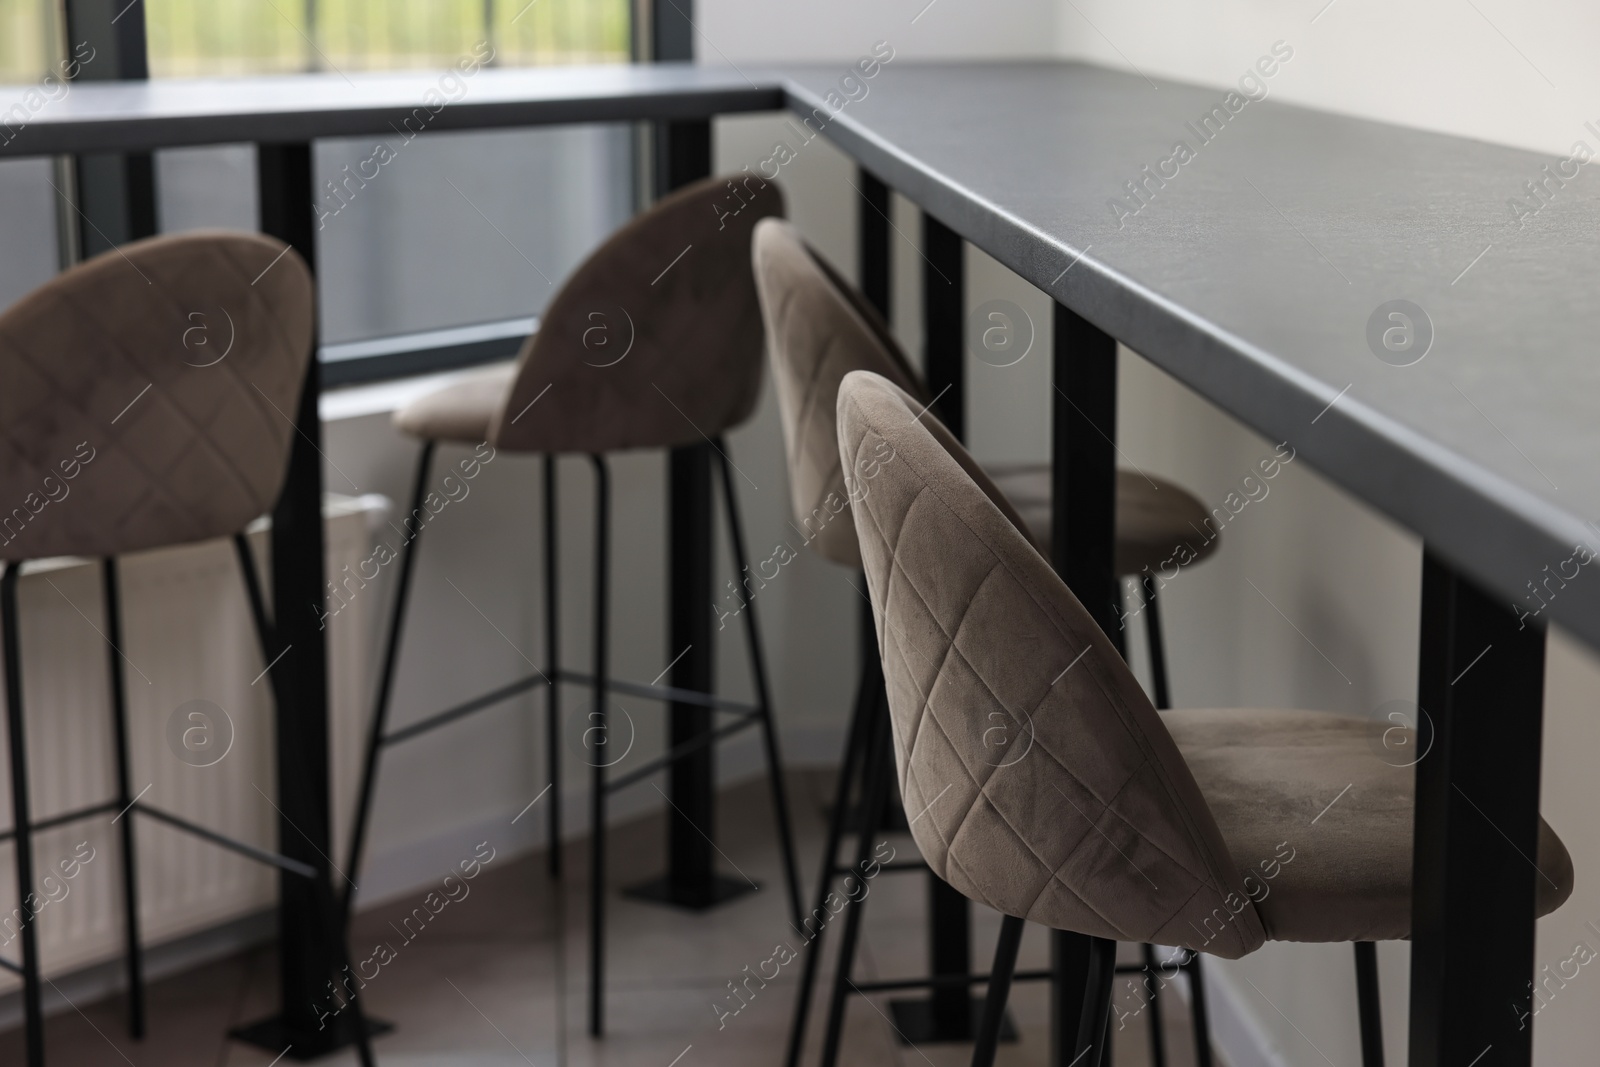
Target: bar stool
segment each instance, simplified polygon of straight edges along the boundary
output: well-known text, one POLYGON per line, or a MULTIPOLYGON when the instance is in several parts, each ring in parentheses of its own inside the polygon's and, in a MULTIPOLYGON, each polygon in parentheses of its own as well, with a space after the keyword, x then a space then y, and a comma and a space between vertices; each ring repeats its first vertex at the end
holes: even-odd
MULTIPOLYGON (((756 226, 752 251, 784 433, 794 516, 807 543, 826 559, 858 571, 862 560, 850 509, 851 497, 838 453, 835 410, 839 382, 852 370, 871 370, 898 384, 925 409, 932 401, 876 310, 805 243, 791 223, 771 218, 756 226)), ((1116 570, 1120 575, 1148 575, 1209 518, 1195 497, 1169 481, 1121 470, 1117 485, 1116 570)), ((817 898, 820 908, 834 879, 850 870, 834 864, 853 790, 870 791, 869 775, 890 773, 886 762, 864 761, 866 731, 883 686, 875 649, 868 648, 842 760, 817 898)), ((1049 466, 1014 466, 990 473, 1038 545, 1049 546, 1049 466)), ((827 1067, 836 1059, 855 937, 845 941, 831 1001, 822 1062, 827 1067)), ((804 965, 791 1032, 787 1064, 795 1067, 799 1062, 819 953, 815 941, 804 965)), ((1199 958, 1191 955, 1183 964, 1194 994, 1193 1023, 1202 1067, 1211 1062, 1199 958)), ((1166 702, 1166 674, 1153 583, 1147 585, 1147 622, 1157 695, 1166 702)), ((1151 1029, 1153 1062, 1164 1063, 1163 1035, 1158 1024, 1151 1029)), ((1146 944, 1143 964, 1130 970, 1154 970, 1154 952, 1146 944)), ((1215 537, 1196 549, 1196 560, 1215 551, 1215 537)))
POLYGON ((783 212, 778 185, 742 175, 704 180, 679 189, 624 226, 578 267, 558 292, 513 366, 491 368, 422 398, 395 414, 395 427, 422 442, 412 502, 401 558, 398 586, 370 725, 348 869, 359 869, 380 751, 541 684, 546 688, 551 874, 560 874, 559 682, 591 684, 594 702, 585 734, 605 738, 608 691, 650 699, 695 704, 737 716, 736 721, 674 746, 668 753, 609 781, 604 759, 591 762, 590 1034, 603 1031, 605 816, 607 796, 751 725, 761 729, 791 909, 798 923, 800 900, 787 803, 757 621, 753 606, 741 611, 757 703, 750 705, 675 688, 622 682, 609 677, 609 453, 712 443, 717 454, 728 533, 740 574, 748 561, 724 433, 751 417, 761 378, 761 323, 749 262, 750 233, 759 219, 783 212), (548 669, 390 733, 387 718, 416 544, 425 518, 421 510, 432 458, 439 443, 488 444, 492 449, 543 456, 547 654, 548 669), (556 582, 555 456, 587 453, 596 477, 595 623, 592 674, 560 669, 556 582))
MULTIPOLYGON (((126 975, 131 1033, 143 1037, 145 1020, 134 817, 146 816, 312 881, 324 893, 320 936, 336 944, 339 961, 349 966, 331 895, 316 868, 224 836, 135 798, 131 789, 117 555, 232 536, 265 665, 277 661, 277 640, 266 612, 245 527, 273 506, 284 483, 294 426, 281 412, 297 407, 313 343, 314 301, 311 276, 303 260, 280 242, 252 234, 196 233, 145 240, 102 254, 59 275, 0 316, 0 500, 17 507, 0 518, 0 599, 13 821, 21 959, 0 964, 21 976, 28 1067, 45 1063, 40 971, 32 835, 39 830, 106 814, 119 814, 126 975), (105 600, 116 791, 109 801, 34 821, 30 801, 16 583, 25 562, 59 555, 100 558, 105 600)), ((362 1062, 372 1063, 359 1003, 348 990, 362 1062)))
MULTIPOLYGON (((1374 723, 1362 718, 1316 711, 1237 708, 1158 713, 1106 636, 1016 525, 1019 517, 973 460, 915 399, 881 376, 857 371, 841 385, 838 405, 840 461, 852 471, 860 541, 888 685, 893 738, 880 731, 873 745, 893 745, 904 804, 927 813, 911 830, 931 865, 955 889, 1005 915, 973 1065, 990 1066, 1025 919, 1079 936, 1085 995, 1072 1054, 1089 1067, 1104 1067, 1116 940, 1160 943, 1234 959, 1252 953, 1267 940, 1366 943, 1410 935, 1413 770, 1394 767, 1373 750, 1374 723), (982 741, 997 721, 1026 738, 1026 752, 999 768, 982 741)), ((1545 916, 1568 898, 1574 885, 1571 858, 1555 833, 1540 820, 1536 913, 1545 916)), ((1378 1035, 1375 968, 1358 967, 1362 1035, 1378 1035)), ((1367 1067, 1381 1063, 1381 1043, 1364 1040, 1367 1067)))

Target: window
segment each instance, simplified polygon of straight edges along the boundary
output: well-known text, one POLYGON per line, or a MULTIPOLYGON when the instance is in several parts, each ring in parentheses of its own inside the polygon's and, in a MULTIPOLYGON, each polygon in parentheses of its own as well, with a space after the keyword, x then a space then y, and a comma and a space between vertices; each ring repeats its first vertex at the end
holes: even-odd
MULTIPOLYGON (((481 323, 515 323, 539 314, 564 275, 632 213, 633 138, 628 126, 436 132, 418 138, 351 199, 319 205, 318 251, 322 341, 334 345, 481 323)), ((389 69, 444 70, 492 45, 492 66, 628 62, 631 42, 631 0, 113 0, 115 9, 137 1, 144 13, 152 78, 216 77, 389 69)), ((254 229, 257 219, 253 148, 246 144, 160 150, 156 154, 157 217, 165 233, 203 227, 254 229)), ((0 161, 0 236, 14 251, 0 266, 0 308, 48 277, 56 257, 47 160, 0 161)), ((58 0, 0 0, 0 82, 35 83, 55 61, 58 0)), ((372 154, 377 137, 326 139, 315 144, 315 167, 324 181, 372 154)), ((419 366, 414 359, 383 362, 383 366, 419 366)))
POLYGON ((52 8, 51 0, 0 0, 0 83, 25 83, 39 80, 49 67, 52 8))
MULTIPOLYGON (((317 70, 419 69, 451 64, 486 39, 495 48, 496 62, 503 65, 621 62, 628 60, 630 36, 628 0, 145 0, 151 74, 155 77, 186 77, 317 70)), ((0 0, 15 6, 22 0, 0 0)))

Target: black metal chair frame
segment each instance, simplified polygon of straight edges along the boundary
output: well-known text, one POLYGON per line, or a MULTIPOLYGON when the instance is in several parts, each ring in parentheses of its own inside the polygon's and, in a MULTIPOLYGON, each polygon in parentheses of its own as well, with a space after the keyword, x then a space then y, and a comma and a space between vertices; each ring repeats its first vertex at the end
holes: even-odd
MULTIPOLYGON (((27 1067, 45 1067, 41 972, 35 924, 37 914, 27 903, 34 893, 33 834, 115 811, 120 824, 126 972, 130 1034, 140 1040, 147 1032, 143 948, 140 931, 134 815, 143 815, 248 858, 310 880, 318 894, 324 934, 336 947, 336 961, 348 969, 350 965, 342 923, 326 878, 312 865, 226 836, 154 806, 131 794, 125 684, 122 662, 122 613, 116 557, 105 557, 101 563, 105 607, 116 771, 116 795, 112 799, 35 821, 31 816, 22 689, 20 619, 17 607, 17 584, 24 562, 10 562, 0 577, 0 626, 3 630, 6 711, 12 788, 13 828, 0 833, 0 841, 13 840, 19 902, 21 961, 0 958, 0 967, 21 976, 27 1067)), ((271 669, 278 659, 276 631, 266 610, 252 551, 245 533, 233 535, 236 556, 244 581, 255 631, 274 697, 274 707, 282 708, 279 680, 271 669)), ((362 1067, 373 1067, 369 1027, 355 990, 345 987, 362 1067)))
MULTIPOLYGON (((694 737, 612 780, 603 760, 593 760, 591 789, 589 1033, 601 1037, 604 1027, 604 961, 605 821, 607 796, 668 769, 679 761, 752 726, 761 726, 792 917, 799 923, 801 902, 792 833, 759 629, 753 601, 741 611, 756 698, 753 704, 670 686, 640 684, 609 677, 609 587, 611 495, 609 465, 604 455, 589 455, 596 484, 593 667, 588 674, 561 669, 559 649, 557 505, 556 455, 543 456, 547 667, 394 731, 386 728, 419 530, 402 545, 399 577, 366 745, 361 782, 346 869, 354 876, 360 866, 381 752, 542 685, 547 693, 546 741, 550 799, 547 811, 549 841, 548 866, 552 878, 562 877, 561 842, 559 684, 589 684, 593 691, 592 729, 606 737, 608 697, 612 692, 664 703, 692 704, 732 716, 732 721, 694 737)), ((743 574, 747 561, 738 501, 724 439, 714 439, 729 537, 738 571, 743 574)), ((423 443, 412 493, 412 514, 420 508, 437 441, 423 443)), ((353 890, 345 890, 341 913, 347 922, 353 905, 353 890)))

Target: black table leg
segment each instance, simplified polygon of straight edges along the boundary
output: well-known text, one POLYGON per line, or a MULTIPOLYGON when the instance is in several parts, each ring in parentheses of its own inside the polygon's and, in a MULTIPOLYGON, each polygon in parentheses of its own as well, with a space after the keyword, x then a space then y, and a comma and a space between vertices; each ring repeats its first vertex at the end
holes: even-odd
POLYGON ((923 276, 925 376, 939 418, 957 439, 965 441, 965 408, 964 311, 965 295, 963 241, 957 233, 930 215, 923 214, 923 276))
MULTIPOLYGON (((1110 590, 1114 589, 1115 461, 1117 357, 1115 340, 1060 304, 1055 306, 1053 332, 1052 491, 1052 558, 1059 574, 1104 631, 1116 641, 1121 625, 1110 590)), ((1056 931, 1053 938, 1054 980, 1054 1063, 1062 1067, 1076 1059, 1081 1050, 1078 1012, 1088 990, 1085 977, 1091 938, 1056 931)))
POLYGON ((887 184, 864 169, 858 169, 858 187, 861 198, 858 226, 859 240, 858 256, 860 288, 868 303, 876 309, 887 323, 890 317, 891 254, 890 229, 891 196, 887 184))
POLYGON ((1115 640, 1120 625, 1109 590, 1114 590, 1116 388, 1117 384, 1116 341, 1067 308, 1056 304, 1054 318, 1052 448, 1052 555, 1057 571, 1103 630, 1115 640))
MULTIPOLYGON (((710 693, 714 684, 712 613, 709 606, 715 599, 713 573, 713 455, 709 442, 673 450, 669 457, 668 662, 677 657, 669 684, 681 688, 710 693)), ((751 889, 748 882, 715 874, 713 867, 715 779, 714 746, 707 746, 673 764, 669 777, 669 868, 666 876, 629 889, 629 895, 698 910, 708 908, 751 889)), ((663 194, 711 174, 713 140, 709 121, 660 123, 656 139, 657 195, 663 194)), ((692 740, 711 729, 712 713, 704 707, 675 703, 669 707, 669 747, 692 740)))
MULTIPOLYGON (((319 910, 330 898, 328 886, 331 819, 327 692, 327 652, 320 620, 325 595, 318 364, 313 357, 296 413, 287 480, 274 514, 271 537, 274 616, 279 646, 285 649, 274 671, 277 678, 276 751, 280 854, 317 870, 320 886, 287 871, 279 876, 280 1010, 276 1016, 233 1030, 234 1037, 278 1053, 290 1047, 288 1058, 305 1061, 351 1044, 353 1013, 341 1013, 336 1024, 321 1024, 316 1004, 326 1003, 329 983, 339 969, 342 952, 329 939, 319 910)), ((258 160, 262 231, 288 242, 315 269, 314 186, 310 144, 259 145, 258 160)))
MULTIPOLYGON (((963 241, 957 233, 924 212, 922 226, 925 375, 938 417, 959 438, 964 438, 965 372, 963 241)), ((927 998, 891 1001, 891 1013, 902 1038, 912 1044, 970 1041, 976 1033, 976 1022, 982 1018, 983 1004, 965 985, 937 986, 927 998)), ((929 871, 929 959, 934 977, 972 974, 970 901, 929 871)), ((871 239, 877 227, 875 206, 888 211, 887 195, 880 206, 872 204, 873 187, 863 186, 867 199, 862 208, 862 241, 871 239)), ((888 249, 880 253, 885 275, 880 284, 887 301, 888 249)), ((888 220, 883 216, 880 231, 887 242, 888 220)), ((1003 1032, 1009 1036, 1014 1029, 1007 1018, 1003 1032)))
POLYGON ((1422 709, 1416 778, 1411 985, 1410 1064, 1419 1067, 1472 1064, 1476 1067, 1526 1067, 1532 1060, 1530 985, 1534 972, 1534 922, 1537 885, 1544 875, 1536 868, 1545 634, 1536 624, 1522 629, 1506 600, 1488 594, 1431 553, 1424 554, 1419 702, 1422 709))

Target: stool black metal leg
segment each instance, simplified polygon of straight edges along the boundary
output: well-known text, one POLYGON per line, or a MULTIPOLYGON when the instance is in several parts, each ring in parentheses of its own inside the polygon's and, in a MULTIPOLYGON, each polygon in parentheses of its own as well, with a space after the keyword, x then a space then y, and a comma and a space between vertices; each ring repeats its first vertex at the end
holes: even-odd
POLYGON ((1146 573, 1143 578, 1144 608, 1148 644, 1150 655, 1155 707, 1159 709, 1171 708, 1163 634, 1159 613, 1156 585, 1152 576, 1146 573))
MULTIPOLYGON (((380 753, 382 748, 415 556, 416 541, 422 532, 422 524, 408 532, 405 523, 413 519, 421 509, 436 442, 429 440, 424 443, 419 457, 409 510, 402 521, 400 563, 396 593, 374 698, 374 706, 363 756, 362 773, 345 869, 351 879, 355 878, 361 863, 380 753)), ((339 914, 341 926, 347 925, 353 908, 354 888, 344 890, 339 914)), ((249 572, 253 583, 253 566, 249 572)))
POLYGON ((1371 942, 1356 942, 1354 946, 1357 983, 1359 1019, 1363 1067, 1384 1067, 1384 1053, 1376 946, 1371 942))
MULTIPOLYGON (((765 659, 758 626, 755 604, 753 598, 743 609, 749 657, 760 716, 780 845, 793 921, 798 925, 802 916, 800 886, 788 805, 766 673, 765 659)), ((740 513, 725 441, 719 438, 716 442, 729 533, 738 574, 744 575, 747 565, 740 513)))
MULTIPOLYGON (((886 695, 880 689, 872 703, 869 721, 869 740, 865 754, 862 801, 858 811, 861 827, 853 870, 858 886, 864 886, 861 873, 867 866, 873 847, 873 836, 881 823, 891 778, 883 772, 886 752, 890 751, 892 734, 886 695)), ((836 1067, 848 995, 852 990, 851 975, 866 896, 864 891, 859 899, 849 898, 847 889, 846 917, 831 995, 821 1063, 821 1067, 836 1067)))
POLYGON ((1199 954, 1190 952, 1182 967, 1189 979, 1191 1016, 1195 1043, 1196 1067, 1214 1067, 1209 1031, 1209 1022, 1200 958, 1199 954))
POLYGON ((550 804, 548 810, 548 869, 551 877, 560 880, 562 873, 561 767, 559 679, 560 664, 559 615, 559 581, 557 485, 557 456, 545 455, 543 465, 545 618, 548 686, 547 705, 547 769, 550 780, 550 804))
POLYGON ((1049 1061, 1052 1067, 1083 1067, 1074 1062, 1077 1053, 1077 1038, 1078 1024, 1087 990, 1087 943, 1081 934, 1052 929, 1050 936, 1051 979, 1050 983, 1051 1049, 1049 1061))
POLYGON ((129 1030, 134 1039, 143 1039, 146 1029, 142 944, 140 928, 137 860, 134 819, 129 811, 134 799, 130 774, 125 682, 121 651, 123 644, 117 560, 109 556, 102 562, 102 572, 108 643, 110 647, 108 660, 113 727, 114 758, 116 762, 117 808, 124 815, 120 820, 125 940, 125 963, 128 986, 129 1030))
POLYGON ((863 763, 872 716, 877 710, 877 693, 882 689, 881 666, 875 652, 864 659, 830 815, 827 842, 823 853, 814 910, 803 919, 797 932, 808 941, 791 1027, 785 1067, 798 1067, 802 1050, 816 972, 819 966, 827 914, 825 902, 833 881, 838 846, 843 834, 854 787, 863 763))
POLYGON ((594 455, 592 459, 596 482, 596 508, 593 675, 594 704, 584 736, 584 747, 592 767, 590 885, 590 978, 589 1033, 597 1038, 603 1034, 604 932, 606 765, 609 755, 607 727, 607 676, 609 532, 610 485, 608 467, 604 456, 594 455), (598 739, 594 745, 588 744, 591 737, 598 739))
POLYGON ((1084 1056, 1083 1067, 1110 1067, 1110 1010, 1117 946, 1116 941, 1095 937, 1088 937, 1088 976, 1078 1031, 1076 1056, 1084 1056))
POLYGON ((995 1057, 1025 922, 1022 918, 1006 915, 1003 920, 990 977, 982 1018, 971 1061, 972 1067, 992 1067, 995 1057))
MULTIPOLYGON (((1111 610, 1110 617, 1121 620, 1125 614, 1126 590, 1122 577, 1113 577, 1110 601, 1111 610)), ((1126 661, 1127 657, 1127 648, 1126 627, 1119 622, 1116 627, 1107 631, 1119 655, 1126 661)))
POLYGON ((44 1067, 44 1038, 41 1002, 41 981, 34 910, 29 902, 34 899, 31 810, 29 797, 22 689, 19 625, 16 588, 21 562, 10 562, 0 578, 0 626, 3 630, 8 745, 10 754, 16 878, 18 889, 18 932, 21 942, 22 989, 27 1067, 44 1067))
POLYGON ((1159 990, 1160 980, 1158 976, 1154 948, 1148 944, 1143 944, 1141 950, 1148 1001, 1149 1018, 1148 1022, 1150 1039, 1152 1067, 1166 1067, 1165 1053, 1163 1026, 1159 998, 1159 990))

